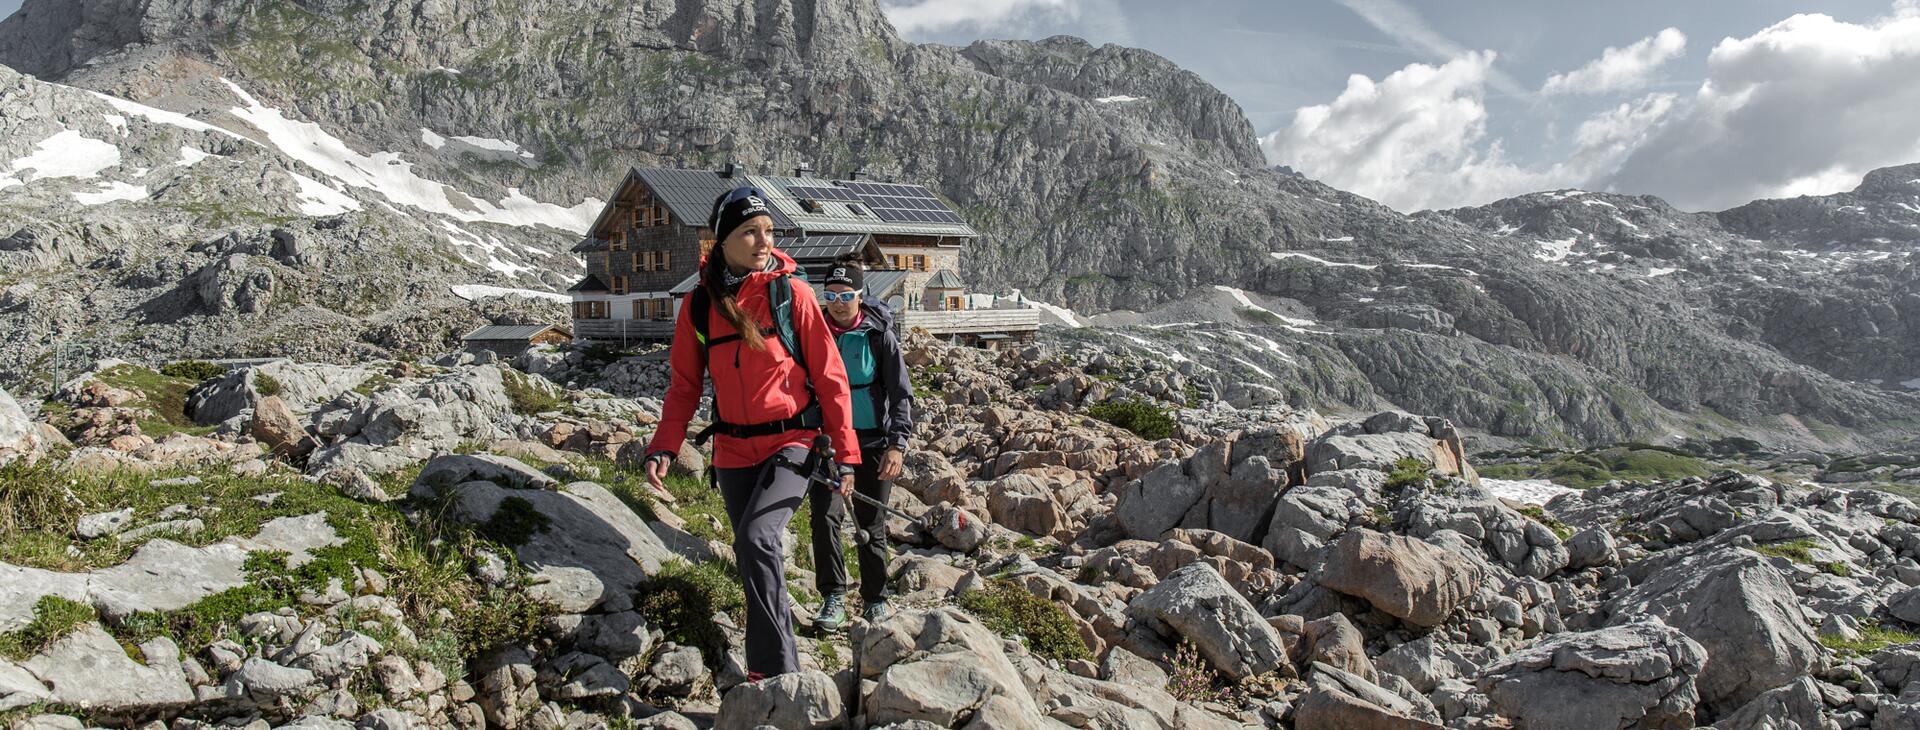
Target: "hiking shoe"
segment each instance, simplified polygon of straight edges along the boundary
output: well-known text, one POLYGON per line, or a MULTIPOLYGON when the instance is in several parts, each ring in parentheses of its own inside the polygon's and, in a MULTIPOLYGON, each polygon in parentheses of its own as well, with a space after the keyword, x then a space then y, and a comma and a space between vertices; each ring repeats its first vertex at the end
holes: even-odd
POLYGON ((865 604, 863 612, 865 620, 870 624, 876 624, 884 621, 892 615, 893 609, 888 601, 883 598, 865 604))
POLYGON ((847 622, 847 617, 844 594, 835 592, 824 597, 819 613, 814 617, 813 622, 816 628, 823 630, 834 631, 843 628, 847 622))

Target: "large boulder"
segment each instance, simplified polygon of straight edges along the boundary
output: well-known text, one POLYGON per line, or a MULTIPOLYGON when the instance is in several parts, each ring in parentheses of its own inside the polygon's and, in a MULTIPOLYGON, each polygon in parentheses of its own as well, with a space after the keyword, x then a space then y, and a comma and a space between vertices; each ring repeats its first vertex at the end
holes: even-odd
MULTIPOLYGON (((1826 727, 1827 704, 1826 697, 1812 677, 1803 677, 1793 683, 1764 692, 1733 713, 1721 719, 1714 727, 1724 730, 1809 730, 1826 727)), ((1911 721, 1920 720, 1920 716, 1912 716, 1904 724, 1888 724, 1887 727, 1916 727, 1911 721)), ((1874 727, 1880 727, 1880 717, 1876 716, 1874 727)))
POLYGON ((279 397, 294 411, 303 412, 312 411, 320 405, 354 389, 374 375, 364 368, 317 363, 298 363, 279 359, 273 362, 233 370, 223 376, 197 385, 188 395, 187 414, 201 425, 214 425, 256 408, 263 397, 279 397))
POLYGON ((816 670, 780 675, 756 682, 743 683, 730 689, 724 697, 715 721, 714 730, 753 730, 765 725, 785 730, 811 730, 840 727, 845 721, 845 710, 841 696, 832 678, 816 670))
POLYGON ((1296 730, 1440 730, 1436 709, 1422 699, 1419 703, 1402 697, 1359 676, 1324 664, 1312 664, 1309 673, 1309 689, 1301 698, 1294 717, 1296 730))
POLYGON ((1640 583, 1603 605, 1610 625, 1626 624, 1654 617, 1684 633, 1707 650, 1708 661, 1696 680, 1702 702, 1714 715, 1731 712, 1764 692, 1811 673, 1822 661, 1823 651, 1812 630, 1812 626, 1787 579, 1762 556, 1741 549, 1717 548, 1646 566, 1648 573, 1640 583))
POLYGON ((279 396, 269 396, 259 400, 248 423, 248 433, 270 450, 274 456, 296 463, 302 462, 318 446, 299 419, 279 396))
MULTIPOLYGON (((512 526, 515 554, 534 576, 533 594, 569 613, 584 613, 613 598, 622 601, 674 554, 633 510, 602 486, 589 482, 573 482, 553 492, 543 489, 509 489, 490 481, 467 481, 445 490, 450 499, 447 516, 473 525, 512 526)), ((520 464, 511 474, 546 476, 520 464)), ((512 460, 495 456, 490 462, 512 460)))
POLYGON ((179 649, 170 639, 160 637, 139 646, 143 662, 130 657, 117 641, 96 624, 89 624, 59 640, 21 666, 43 683, 54 704, 86 708, 103 716, 129 716, 176 710, 194 701, 194 694, 182 667, 179 649))
POLYGON ((858 624, 851 638, 857 647, 859 677, 876 682, 863 706, 870 724, 902 723, 918 720, 948 727, 971 713, 974 723, 981 723, 988 708, 1011 719, 1042 717, 1040 709, 1027 690, 1021 673, 1006 656, 1002 640, 973 617, 952 608, 928 612, 901 612, 878 624, 858 624))
POLYGON ((1366 600, 1376 608, 1420 628, 1440 625, 1480 587, 1483 577, 1478 563, 1462 560, 1443 549, 1403 536, 1384 534, 1365 529, 1354 529, 1344 534, 1313 573, 1313 581, 1329 589, 1366 600))
POLYGON ((1183 518, 1205 492, 1205 486, 1187 474, 1186 466, 1178 462, 1168 462, 1120 488, 1114 514, 1127 535, 1136 539, 1155 540, 1167 530, 1180 525, 1183 518))
POLYGON ((1677 630, 1655 621, 1643 621, 1592 631, 1557 635, 1510 655, 1488 667, 1477 683, 1491 698, 1496 711, 1528 730, 1563 730, 1691 727, 1698 695, 1694 681, 1709 657, 1701 645, 1677 630))
POLYGON ((0 389, 0 467, 20 459, 35 460, 43 447, 42 442, 37 429, 18 404, 4 389, 0 389))
POLYGON ((1235 678, 1271 672, 1288 663, 1287 652, 1277 631, 1210 565, 1204 562, 1194 562, 1168 575, 1152 588, 1135 597, 1128 607, 1128 616, 1146 622, 1164 636, 1184 638, 1192 642, 1215 668, 1235 678))

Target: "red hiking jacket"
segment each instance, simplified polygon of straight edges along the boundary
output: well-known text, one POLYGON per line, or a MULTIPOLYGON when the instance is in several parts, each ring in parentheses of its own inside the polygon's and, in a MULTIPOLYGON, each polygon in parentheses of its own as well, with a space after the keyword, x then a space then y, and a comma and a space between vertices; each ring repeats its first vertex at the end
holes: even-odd
MULTIPOLYGON (((672 374, 659 423, 647 452, 679 452, 701 397, 704 378, 712 377, 718 420, 745 425, 778 421, 798 415, 808 404, 808 376, 776 336, 765 336, 766 351, 755 351, 739 340, 713 346, 703 355, 691 318, 691 307, 681 307, 669 356, 672 374)), ((792 317, 824 423, 840 464, 858 465, 862 461, 852 425, 849 384, 834 338, 810 286, 797 276, 792 282, 792 317)), ((747 438, 714 435, 713 465, 717 468, 755 467, 788 446, 809 446, 817 431, 791 430, 781 434, 747 438)), ((769 281, 796 271, 794 260, 775 249, 775 270, 752 273, 737 291, 738 305, 764 329, 773 326, 767 291, 769 281)), ((718 314, 716 302, 706 322, 709 341, 736 333, 732 324, 718 314)))

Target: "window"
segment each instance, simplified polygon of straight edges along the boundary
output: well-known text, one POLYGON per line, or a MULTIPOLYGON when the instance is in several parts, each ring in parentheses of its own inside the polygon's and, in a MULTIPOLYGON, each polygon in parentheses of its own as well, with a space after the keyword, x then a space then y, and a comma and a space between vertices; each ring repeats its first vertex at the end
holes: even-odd
POLYGON ((670 220, 669 209, 664 206, 650 206, 647 221, 647 226, 664 226, 670 224, 670 220))
POLYGON ((946 308, 949 310, 960 310, 965 309, 962 297, 954 296, 946 297, 946 308))
POLYGON ((800 202, 802 208, 809 213, 821 213, 822 205, 819 201, 810 199, 802 199, 800 202))
POLYGON ((647 308, 645 305, 649 304, 650 300, 636 300, 632 302, 631 315, 631 319, 644 319, 647 315, 647 308))
POLYGON ((629 289, 629 277, 624 275, 614 276, 611 288, 611 293, 617 295, 624 295, 628 293, 629 289))
POLYGON ((846 206, 851 213, 858 216, 863 216, 867 215, 866 211, 859 205, 852 203, 848 203, 846 206))
POLYGON ((653 319, 664 321, 671 320, 673 312, 673 299, 661 298, 663 299, 648 300, 653 302, 654 308, 653 319))
POLYGON ((627 230, 620 230, 613 234, 609 239, 609 251, 623 251, 627 250, 627 230))
POLYGON ((574 302, 574 319, 608 319, 608 303, 601 301, 574 302))
POLYGON ((650 262, 651 252, 642 252, 632 257, 632 271, 641 271, 650 270, 650 262))
POLYGON ((924 255, 913 255, 913 271, 924 272, 929 271, 928 264, 928 258, 924 255))

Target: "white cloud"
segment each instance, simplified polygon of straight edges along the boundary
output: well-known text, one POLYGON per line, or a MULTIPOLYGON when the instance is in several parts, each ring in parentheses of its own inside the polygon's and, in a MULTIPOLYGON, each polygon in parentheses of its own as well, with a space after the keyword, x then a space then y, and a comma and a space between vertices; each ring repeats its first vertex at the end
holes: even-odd
MULTIPOLYGON (((1383 34, 1438 59, 1455 59, 1467 54, 1470 50, 1435 30, 1415 9, 1397 0, 1336 0, 1383 34)), ((1507 75, 1497 70, 1489 70, 1488 74, 1492 85, 1503 94, 1524 95, 1525 91, 1507 75)))
POLYGON ((1550 77, 1541 90, 1543 94, 1601 94, 1636 89, 1645 85, 1654 70, 1683 53, 1686 45, 1686 36, 1676 28, 1669 27, 1657 34, 1622 48, 1607 47, 1601 57, 1574 71, 1550 77))
POLYGON ((988 31, 1020 28, 1041 22, 1063 22, 1079 17, 1080 7, 1078 0, 922 0, 914 4, 885 7, 885 13, 898 31, 906 35, 964 29, 988 31))
POLYGON ((1920 107, 1920 62, 1920 14, 1913 3, 1902 3, 1886 18, 1863 24, 1843 23, 1825 15, 1797 15, 1744 38, 1725 38, 1709 54, 1708 79, 1670 120, 1655 130, 1605 183, 1614 188, 1662 195, 1683 208, 1716 209, 1738 205, 1756 198, 1831 193, 1852 188, 1870 169, 1920 160, 1920 127, 1912 112, 1920 107))
POLYGON ((1677 104, 1674 94, 1654 94, 1607 110, 1580 124, 1574 136, 1575 148, 1565 160, 1549 165, 1529 166, 1510 161, 1499 141, 1488 139, 1484 95, 1495 53, 1471 52, 1442 65, 1412 64, 1376 82, 1361 74, 1351 77, 1347 87, 1332 103, 1298 109, 1292 124, 1262 139, 1269 158, 1332 185, 1364 195, 1403 211, 1483 204, 1504 197, 1550 188, 1581 187, 1600 176, 1612 173, 1622 159, 1640 145, 1677 104))

